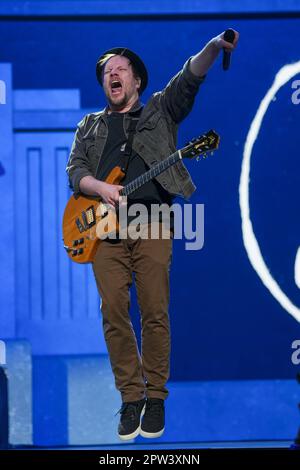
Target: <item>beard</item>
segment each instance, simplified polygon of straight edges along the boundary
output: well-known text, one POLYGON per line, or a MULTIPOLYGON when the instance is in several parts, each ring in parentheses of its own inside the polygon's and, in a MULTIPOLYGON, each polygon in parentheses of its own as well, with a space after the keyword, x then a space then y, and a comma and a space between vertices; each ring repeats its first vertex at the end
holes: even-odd
POLYGON ((127 103, 129 99, 129 98, 126 92, 125 91, 124 96, 117 97, 119 96, 113 97, 115 96, 107 96, 109 105, 111 108, 118 109, 122 109, 127 103))

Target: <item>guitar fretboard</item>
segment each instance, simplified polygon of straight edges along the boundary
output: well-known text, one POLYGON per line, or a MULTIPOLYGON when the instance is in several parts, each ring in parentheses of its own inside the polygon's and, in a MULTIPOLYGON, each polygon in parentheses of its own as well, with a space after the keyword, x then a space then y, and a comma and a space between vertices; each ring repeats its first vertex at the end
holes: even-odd
POLYGON ((178 150, 163 161, 158 163, 146 172, 140 176, 136 178, 131 182, 124 186, 124 188, 120 191, 120 195, 127 196, 132 193, 145 184, 176 163, 182 158, 180 153, 178 150))

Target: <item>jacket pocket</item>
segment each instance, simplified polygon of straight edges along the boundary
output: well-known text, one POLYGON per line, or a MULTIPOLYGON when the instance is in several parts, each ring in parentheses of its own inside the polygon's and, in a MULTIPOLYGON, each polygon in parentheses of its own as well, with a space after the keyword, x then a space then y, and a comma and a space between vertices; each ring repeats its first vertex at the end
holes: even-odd
POLYGON ((95 138, 87 138, 89 139, 85 139, 84 144, 85 142, 85 150, 86 154, 90 160, 91 159, 96 158, 96 156, 98 152, 98 147, 95 138))

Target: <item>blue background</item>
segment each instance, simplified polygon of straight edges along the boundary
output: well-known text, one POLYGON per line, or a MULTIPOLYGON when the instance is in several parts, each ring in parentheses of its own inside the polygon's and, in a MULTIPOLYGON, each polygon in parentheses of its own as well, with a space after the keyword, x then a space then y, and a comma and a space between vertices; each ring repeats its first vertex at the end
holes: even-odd
MULTIPOLYGON (((95 64, 102 51, 123 44, 139 53, 148 67, 150 78, 148 87, 143 96, 144 103, 153 92, 162 88, 190 56, 198 52, 210 38, 230 27, 240 31, 240 43, 233 55, 230 71, 222 72, 220 57, 214 65, 200 91, 192 111, 180 128, 179 145, 213 127, 221 136, 220 150, 204 162, 188 162, 188 167, 198 188, 191 203, 205 203, 205 244, 201 251, 184 251, 184 241, 175 241, 171 282, 172 380, 200 380, 294 378, 297 369, 291 362, 291 342, 300 336, 299 324, 281 307, 264 286, 251 266, 243 245, 238 190, 244 143, 252 120, 261 100, 273 82, 276 73, 285 64, 300 60, 299 45, 300 19, 297 14, 286 17, 267 15, 249 15, 245 12, 226 14, 219 11, 214 15, 196 14, 186 17, 161 15, 132 17, 120 16, 94 17, 54 16, 0 18, 0 32, 6 43, 0 52, 0 62, 13 63, 13 89, 79 88, 82 108, 101 109, 105 104, 104 97, 95 77, 95 64)), ((300 306, 300 294, 293 277, 295 255, 300 242, 299 197, 299 107, 291 104, 292 91, 290 82, 277 94, 277 99, 268 111, 252 157, 250 199, 254 228, 267 263, 276 280, 296 305, 300 306)), ((139 317, 135 301, 132 307, 133 322, 138 331, 139 317)))

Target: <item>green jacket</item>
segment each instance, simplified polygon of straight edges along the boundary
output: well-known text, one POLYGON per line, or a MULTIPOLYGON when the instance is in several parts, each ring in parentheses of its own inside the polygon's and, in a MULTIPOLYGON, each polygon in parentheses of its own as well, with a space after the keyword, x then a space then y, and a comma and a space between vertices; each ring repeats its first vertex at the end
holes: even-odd
MULTIPOLYGON (((153 94, 144 107, 140 116, 133 142, 132 147, 144 160, 149 167, 164 159, 176 151, 178 125, 190 112, 200 85, 205 77, 197 77, 190 70, 189 65, 191 57, 184 65, 182 70, 176 74, 162 91, 153 94)), ((88 114, 79 122, 71 150, 66 170, 68 174, 70 187, 76 195, 80 195, 79 182, 85 176, 90 175, 95 177, 98 167, 101 163, 101 158, 108 134, 108 128, 105 109, 99 112, 88 114)), ((156 178, 163 188, 173 195, 189 199, 196 188, 183 162, 179 161, 156 178)), ((126 137, 130 118, 130 113, 136 111, 143 105, 138 101, 133 108, 125 115, 124 124, 124 129, 126 137)))

